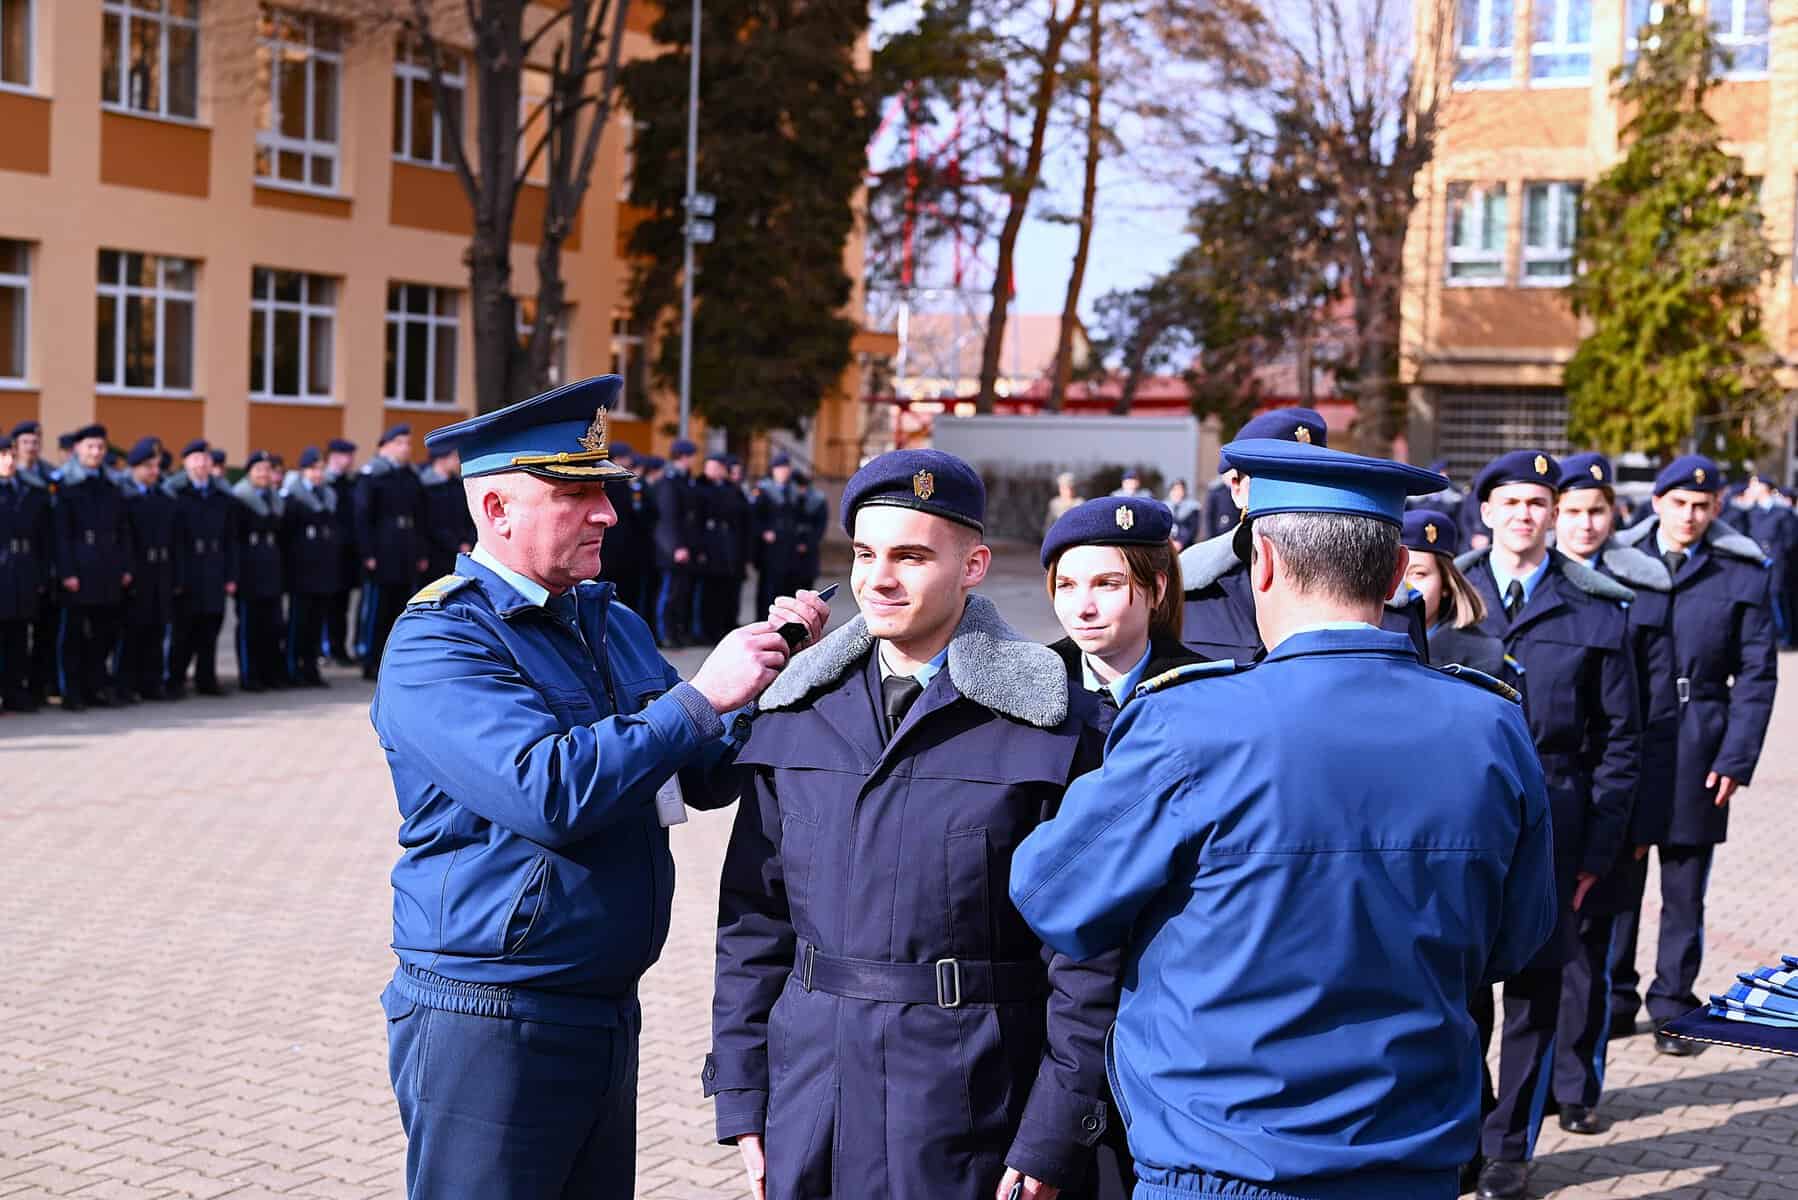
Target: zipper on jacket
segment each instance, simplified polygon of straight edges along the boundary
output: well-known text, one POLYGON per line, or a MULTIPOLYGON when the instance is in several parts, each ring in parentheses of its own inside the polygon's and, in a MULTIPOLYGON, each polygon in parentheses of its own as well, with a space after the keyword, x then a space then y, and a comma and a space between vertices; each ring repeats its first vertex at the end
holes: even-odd
POLYGON ((1104 1046, 1104 1064, 1113 1102, 1117 1108, 1127 1131, 1132 1123, 1130 1112, 1123 1094, 1115 1061, 1115 1034, 1116 1026, 1115 1021, 1107 1030, 1104 1046))

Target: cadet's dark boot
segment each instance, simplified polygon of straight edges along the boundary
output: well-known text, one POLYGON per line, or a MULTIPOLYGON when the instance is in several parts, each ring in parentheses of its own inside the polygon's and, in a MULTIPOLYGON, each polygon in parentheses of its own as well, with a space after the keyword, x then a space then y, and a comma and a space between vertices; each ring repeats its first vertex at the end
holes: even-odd
POLYGON ((1494 1161, 1486 1163, 1479 1176, 1477 1194, 1478 1200, 1523 1200, 1527 1193, 1528 1163, 1522 1162, 1494 1161))
POLYGON ((1483 1154, 1476 1152, 1475 1157, 1469 1162, 1462 1165, 1459 1171, 1458 1195, 1466 1195, 1474 1192, 1478 1185, 1478 1180, 1486 1161, 1483 1154))
POLYGON ((1654 1048, 1657 1053, 1677 1057, 1691 1057, 1702 1053, 1705 1047, 1702 1043, 1683 1038, 1678 1038, 1664 1032, 1657 1027, 1654 1037, 1654 1048))
POLYGON ((1568 1132, 1583 1135, 1591 1135, 1600 1132, 1600 1125, 1595 1108, 1577 1104, 1566 1104, 1561 1107, 1558 1119, 1561 1128, 1568 1132))

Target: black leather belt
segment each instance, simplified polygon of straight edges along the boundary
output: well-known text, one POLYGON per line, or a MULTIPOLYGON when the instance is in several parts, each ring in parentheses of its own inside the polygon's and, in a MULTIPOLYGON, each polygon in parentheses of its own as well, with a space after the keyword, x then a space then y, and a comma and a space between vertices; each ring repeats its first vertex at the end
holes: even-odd
POLYGON ((1680 677, 1675 680, 1678 699, 1683 704, 1693 700, 1716 701, 1729 701, 1731 694, 1731 688, 1727 683, 1711 680, 1696 680, 1685 677, 1680 677))
POLYGON ((947 1010, 967 1005, 990 1005, 1033 1002, 1046 997, 1049 991, 1044 967, 1040 961, 994 962, 946 958, 924 963, 901 963, 838 957, 819 952, 811 943, 799 941, 793 975, 802 989, 875 1002, 933 1005, 947 1010))

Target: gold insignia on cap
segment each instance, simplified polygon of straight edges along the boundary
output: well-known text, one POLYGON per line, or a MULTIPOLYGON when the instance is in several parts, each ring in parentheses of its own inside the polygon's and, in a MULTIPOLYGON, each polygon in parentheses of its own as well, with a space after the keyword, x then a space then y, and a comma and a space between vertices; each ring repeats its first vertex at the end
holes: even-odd
POLYGON ((1706 471, 1701 467, 1694 469, 1694 478, 1695 482, 1701 485, 1705 483, 1706 471))
POLYGON ((934 475, 929 470, 921 470, 912 477, 912 487, 915 495, 918 499, 927 501, 934 495, 935 487, 934 475))
POLYGON ((1589 465, 1589 471, 1592 477, 1596 480, 1602 482, 1604 477, 1602 468, 1596 463, 1589 465))
POLYGON ((1428 543, 1434 545, 1437 541, 1439 536, 1438 527, 1434 522, 1425 525, 1424 530, 1425 538, 1428 543))
POLYGON ((1538 453, 1534 460, 1534 469, 1538 475, 1545 475, 1548 473, 1549 465, 1547 457, 1538 453))
POLYGON ((559 478, 583 480, 592 479, 631 478, 631 472, 609 461, 608 414, 604 408, 599 408, 585 433, 577 439, 581 450, 529 455, 514 455, 510 461, 510 467, 532 470, 559 478))
POLYGON ((601 408, 596 411, 595 417, 587 432, 578 440, 585 451, 597 454, 602 457, 607 457, 609 453, 608 441, 607 414, 605 409, 601 408))
POLYGON ((1294 439, 1298 442, 1307 444, 1311 444, 1312 436, 1307 426, 1299 425, 1294 429, 1294 439))
POLYGON ((1134 512, 1127 506, 1120 506, 1116 509, 1115 516, 1116 524, 1121 530, 1128 531, 1134 526, 1134 512))

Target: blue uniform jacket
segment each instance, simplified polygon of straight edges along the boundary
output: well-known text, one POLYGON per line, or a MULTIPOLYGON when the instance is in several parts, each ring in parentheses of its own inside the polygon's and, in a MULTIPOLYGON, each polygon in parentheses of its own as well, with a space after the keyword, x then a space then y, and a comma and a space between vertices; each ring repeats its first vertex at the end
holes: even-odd
POLYGON ((1604 546, 1591 566, 1634 592, 1626 617, 1635 662, 1642 737, 1640 776, 1623 854, 1633 856, 1634 848, 1664 841, 1671 822, 1676 785, 1678 728, 1680 713, 1676 681, 1677 674, 1671 615, 1671 579, 1661 561, 1613 539, 1604 546))
POLYGON ((182 486, 166 488, 177 504, 177 586, 184 608, 199 614, 222 614, 226 609, 227 584, 236 585, 239 568, 238 524, 241 506, 220 481, 213 479, 202 489, 182 480, 182 486))
POLYGON ((80 590, 62 593, 63 604, 73 607, 115 607, 123 602, 123 577, 131 571, 133 552, 124 498, 118 487, 102 473, 86 474, 72 470, 57 484, 52 511, 52 525, 55 537, 54 557, 62 578, 77 577, 80 590))
POLYGON ((351 576, 345 575, 345 560, 340 536, 341 524, 336 508, 338 494, 329 484, 314 488, 300 478, 283 492, 281 531, 284 569, 289 592, 308 596, 330 595, 345 589, 351 576))
POLYGON ((246 477, 234 487, 233 494, 240 506, 235 526, 238 537, 238 597, 246 599, 267 599, 280 597, 285 591, 281 538, 283 499, 270 488, 266 496, 250 485, 246 477))
MULTIPOLYGON (((695 550, 695 534, 694 529, 697 504, 693 479, 685 472, 669 468, 652 487, 657 514, 654 535, 657 567, 664 570, 675 568, 674 552, 678 549, 695 550)), ((687 563, 678 565, 684 570, 693 570, 694 562, 690 557, 687 563)))
POLYGON ((16 476, 10 483, 0 480, 0 621, 34 620, 52 585, 54 566, 51 560, 50 495, 46 489, 27 483, 16 476))
POLYGON ((1236 504, 1227 484, 1220 477, 1208 486, 1203 503, 1204 523, 1204 535, 1208 540, 1233 531, 1240 519, 1240 510, 1236 504))
POLYGON ((1185 667, 1172 685, 1144 684, 1113 724, 1102 768, 1071 785, 1058 816, 1025 839, 1013 859, 1010 894, 1027 921, 1053 947, 1079 959, 1123 946, 1126 978, 1107 1063, 1138 1164, 1176 1171, 1212 1171, 1320 1200, 1440 1200, 1476 1147, 1481 1049, 1466 1003, 1473 990, 1522 967, 1554 926, 1553 847, 1543 779, 1523 716, 1511 699, 1419 663, 1408 637, 1368 628, 1297 633, 1252 668, 1185 667))
POLYGON ((144 489, 133 480, 123 485, 134 550, 132 581, 126 595, 126 620, 134 626, 153 626, 167 623, 171 618, 176 579, 175 557, 177 547, 178 503, 159 487, 144 489))
POLYGON ((461 476, 445 476, 433 467, 424 469, 419 475, 423 496, 426 558, 429 564, 427 578, 435 578, 452 570, 457 556, 464 548, 473 549, 477 535, 461 476))
POLYGON ((427 557, 425 526, 427 509, 423 487, 417 470, 410 464, 396 464, 379 455, 360 468, 355 487, 353 508, 358 551, 364 560, 374 559, 373 580, 385 586, 410 586, 418 574, 418 563, 427 557))
POLYGON ((644 621, 613 600, 610 584, 580 584, 578 633, 467 556, 459 557, 457 574, 423 588, 393 626, 371 712, 400 803, 402 856, 394 869, 394 948, 403 965, 459 981, 625 998, 659 954, 668 929, 674 872, 667 834, 655 814, 654 793, 679 770, 687 803, 710 808, 735 799, 728 775, 716 771, 728 754, 722 723, 704 699, 658 653, 644 621))
MULTIPOLYGON (((1709 772, 1726 775, 1743 784, 1751 782, 1769 724, 1777 680, 1777 651, 1771 607, 1772 579, 1758 545, 1716 521, 1707 532, 1706 539, 1673 579, 1671 599, 1675 684, 1680 700, 1676 785, 1671 822, 1662 841, 1670 845, 1718 844, 1726 839, 1729 808, 1714 805, 1714 789, 1704 787, 1709 772)), ((1617 540, 1657 554, 1658 516, 1618 536, 1617 540)))

